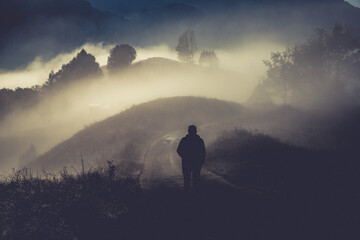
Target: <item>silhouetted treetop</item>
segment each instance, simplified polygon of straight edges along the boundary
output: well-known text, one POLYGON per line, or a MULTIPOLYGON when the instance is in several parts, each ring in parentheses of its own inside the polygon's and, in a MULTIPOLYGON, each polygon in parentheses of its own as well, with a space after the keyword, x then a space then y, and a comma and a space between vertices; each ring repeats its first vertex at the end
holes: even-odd
POLYGON ((108 58, 107 66, 108 70, 113 72, 128 66, 136 59, 136 54, 137 56, 136 50, 131 46, 127 44, 120 44, 122 45, 117 45, 113 48, 112 48, 110 52, 110 56, 108 58))
POLYGON ((69 83, 78 80, 85 78, 91 78, 101 76, 102 72, 94 56, 88 53, 83 49, 68 63, 63 65, 59 71, 55 73, 52 70, 49 76, 49 80, 45 83, 45 87, 51 87, 56 85, 69 83))
POLYGON ((7 114, 15 109, 24 109, 28 108, 32 106, 40 100, 40 90, 37 85, 32 88, 16 88, 15 90, 7 89, 6 88, 0 89, 0 122, 6 115, 7 114))

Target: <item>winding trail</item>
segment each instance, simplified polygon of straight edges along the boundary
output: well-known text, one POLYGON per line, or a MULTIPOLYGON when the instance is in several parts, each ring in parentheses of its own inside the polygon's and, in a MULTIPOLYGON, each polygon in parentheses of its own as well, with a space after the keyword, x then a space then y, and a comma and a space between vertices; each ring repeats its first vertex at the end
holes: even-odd
POLYGON ((144 157, 144 167, 140 177, 141 188, 145 190, 148 207, 147 211, 151 218, 144 227, 143 235, 137 239, 141 239, 145 236, 151 239, 173 239, 177 240, 190 239, 202 240, 215 239, 263 239, 272 231, 278 232, 280 227, 275 224, 267 221, 275 216, 274 211, 275 207, 261 196, 243 188, 231 184, 219 176, 203 168, 202 170, 199 191, 187 193, 183 192, 183 179, 181 167, 181 160, 176 151, 179 141, 184 134, 184 130, 177 130, 164 135, 156 139, 149 147, 144 157), (259 234, 263 238, 257 238, 259 234))
POLYGON ((182 181, 181 164, 180 160, 174 156, 174 151, 176 154, 176 145, 179 141, 179 137, 180 131, 174 131, 159 138, 154 141, 150 146, 145 154, 144 158, 144 164, 143 171, 140 177, 140 182, 143 189, 150 189, 159 186, 165 185, 169 187, 173 187, 177 188, 181 186, 182 181))
POLYGON ((201 175, 199 190, 188 193, 183 191, 183 180, 181 168, 181 158, 176 154, 176 149, 181 138, 185 134, 183 130, 178 130, 166 134, 154 140, 148 149, 144 157, 144 167, 140 177, 140 184, 145 193, 147 207, 146 212, 150 218, 145 221, 143 230, 136 239, 153 239, 166 240, 170 239, 179 240, 189 239, 194 240, 207 240, 272 239, 326 239, 321 236, 328 230, 326 222, 319 224, 316 220, 308 219, 306 213, 290 202, 271 198, 262 193, 248 187, 236 186, 228 182, 221 177, 203 168, 201 175), (310 235, 314 233, 319 235, 310 235))
MULTIPOLYGON (((178 189, 183 187, 183 180, 180 157, 177 155, 176 150, 180 140, 185 134, 183 130, 177 130, 164 135, 153 142, 148 149, 144 157, 144 168, 140 178, 140 182, 143 189, 151 189, 159 187, 176 188, 178 189)), ((242 188, 229 183, 221 177, 203 168, 201 174, 201 185, 218 184, 233 188, 242 189, 242 188)))

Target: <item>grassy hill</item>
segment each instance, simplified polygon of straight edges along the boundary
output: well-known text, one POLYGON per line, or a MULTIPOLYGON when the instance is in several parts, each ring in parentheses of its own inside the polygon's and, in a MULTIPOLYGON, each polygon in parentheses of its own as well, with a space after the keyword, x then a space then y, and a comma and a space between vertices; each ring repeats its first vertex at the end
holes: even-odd
POLYGON ((44 168, 49 171, 58 170, 66 166, 70 169, 81 170, 81 155, 83 157, 86 169, 93 168, 104 165, 108 161, 112 161, 126 172, 136 174, 141 165, 142 156, 153 139, 171 131, 182 129, 186 132, 186 127, 190 124, 194 124, 201 125, 210 123, 219 122, 240 116, 243 110, 241 105, 234 103, 211 99, 192 97, 175 97, 169 98, 161 99, 131 107, 130 109, 84 129, 76 134, 72 137, 56 146, 48 152, 41 156, 31 164, 32 167, 38 169, 44 168))
POLYGON ((336 157, 336 154, 331 155, 326 151, 315 150, 296 146, 282 142, 277 139, 265 134, 255 131, 249 131, 236 129, 232 131, 224 132, 209 148, 206 167, 210 170, 222 176, 235 184, 242 185, 249 187, 276 197, 285 198, 290 194, 294 194, 294 192, 289 192, 292 188, 296 188, 297 195, 301 196, 305 195, 304 191, 310 192, 310 190, 319 189, 324 190, 325 183, 330 180, 330 176, 322 174, 331 168, 336 157), (306 179, 301 179, 302 175, 306 175, 306 179))
POLYGON ((93 171, 73 176, 63 171, 60 178, 53 178, 51 174, 39 179, 20 171, 4 181, 0 181, 0 212, 3 217, 0 222, 4 230, 2 235, 8 239, 47 239, 51 236, 56 236, 60 239, 145 239, 343 239, 357 239, 359 208, 359 171, 357 143, 359 111, 352 110, 330 115, 299 112, 290 108, 278 108, 267 112, 247 109, 238 104, 211 99, 191 97, 173 97, 154 101, 135 106, 119 114, 84 129, 39 158, 34 164, 52 170, 72 165, 80 171, 80 152, 84 158, 86 167, 102 165, 111 159, 121 169, 136 172, 141 166, 141 155, 153 140, 171 131, 181 129, 185 131, 190 122, 200 126, 201 135, 208 139, 211 131, 220 131, 221 126, 263 126, 263 129, 277 127, 274 132, 287 132, 292 129, 290 136, 301 137, 302 130, 307 130, 303 135, 316 136, 321 140, 334 139, 340 146, 325 149, 299 147, 256 130, 251 131, 234 129, 223 134, 207 146, 208 155, 205 167, 226 179, 230 184, 203 177, 199 191, 188 195, 184 194, 180 188, 162 186, 144 191, 136 179, 121 179, 112 175, 111 164, 103 171, 93 171))
MULTIPOLYGON (((38 152, 42 154, 59 143, 69 138, 85 126, 104 119, 127 109, 134 104, 138 104, 155 99, 176 96, 203 96, 237 102, 241 102, 246 100, 252 89, 250 85, 251 80, 240 76, 235 73, 219 69, 212 69, 179 62, 163 58, 151 58, 134 64, 114 75, 107 75, 100 79, 87 79, 82 82, 74 82, 55 94, 46 94, 35 104, 24 111, 17 108, 11 109, 10 114, 3 116, 4 120, 0 122, 0 149, 0 163, 3 168, 9 169, 16 166, 21 155, 25 154, 31 144, 35 146, 38 152), (28 124, 24 124, 23 119, 27 119, 28 124)), ((70 161, 80 160, 80 154, 70 161)))
MULTIPOLYGON (((281 223, 281 232, 285 235, 289 234, 289 239, 339 239, 339 236, 351 238, 358 235, 357 227, 359 210, 358 204, 360 197, 358 188, 360 163, 353 157, 358 154, 356 148, 350 151, 339 148, 334 148, 326 150, 317 150, 299 147, 284 142, 262 133, 242 130, 233 130, 225 133, 214 142, 208 149, 206 168, 220 175, 228 181, 245 189, 253 189, 254 191, 272 198, 277 202, 276 215, 271 221, 281 223)), ((349 137, 345 134, 338 142, 347 141, 349 137)), ((331 129, 344 129, 341 123, 331 129)))
MULTIPOLYGON (((235 127, 259 131, 293 145, 315 149, 319 149, 340 147, 336 133, 343 122, 336 122, 336 115, 331 115, 300 111, 287 107, 279 107, 268 110, 262 110, 246 108, 237 103, 198 97, 172 97, 170 98, 162 98, 134 106, 118 114, 83 129, 65 141, 59 144, 38 158, 30 164, 34 169, 40 170, 44 168, 49 171, 59 171, 65 166, 71 171, 81 172, 81 155, 84 161, 85 169, 102 167, 107 165, 107 161, 112 161, 117 167, 118 173, 123 176, 133 176, 138 174, 141 169, 143 157, 151 143, 156 139, 170 132, 180 130, 186 133, 187 125, 194 124, 200 126, 201 135, 209 145, 223 130, 230 130, 235 127), (328 116, 333 116, 331 122, 328 116)), ((351 129, 342 137, 342 143, 355 141, 346 138, 351 129)), ((349 112, 343 115, 351 119, 349 112)))

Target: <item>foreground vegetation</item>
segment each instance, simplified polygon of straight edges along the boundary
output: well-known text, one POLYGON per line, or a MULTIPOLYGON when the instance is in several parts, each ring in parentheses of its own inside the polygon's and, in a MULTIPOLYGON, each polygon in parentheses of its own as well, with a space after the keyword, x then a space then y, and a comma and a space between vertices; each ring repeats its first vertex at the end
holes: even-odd
MULTIPOLYGON (((330 239, 337 239, 344 234, 349 237, 358 236, 359 232, 355 226, 358 224, 360 193, 358 186, 360 164, 354 156, 358 156, 356 148, 348 149, 349 145, 345 148, 340 144, 338 148, 314 150, 294 146, 280 141, 262 133, 236 129, 225 133, 210 146, 206 165, 207 169, 223 177, 231 183, 246 189, 254 191, 271 198, 277 203, 277 216, 272 220, 282 222, 286 228, 294 229, 300 227, 304 239, 317 239, 313 236, 318 236, 318 239, 328 239, 326 232, 336 234, 330 239)), ((332 133, 337 133, 336 129, 343 128, 342 142, 355 141, 353 134, 346 134, 343 123, 332 129, 332 133)), ((352 128, 353 132, 359 128, 352 128)))
MULTIPOLYGON (((300 128, 304 131, 310 131, 324 144, 319 148, 299 147, 294 144, 285 142, 258 131, 236 130, 226 132, 211 144, 207 146, 208 154, 205 168, 221 176, 233 185, 204 174, 199 190, 188 195, 183 192, 181 186, 161 185, 149 190, 142 190, 137 178, 120 178, 116 177, 141 165, 114 165, 109 161, 109 168, 105 171, 101 170, 69 175, 65 168, 59 178, 50 173, 38 178, 25 169, 17 172, 0 182, 0 239, 174 239, 333 239, 356 239, 360 234, 358 228, 360 192, 358 186, 360 179, 360 165, 358 159, 357 137, 360 132, 358 125, 359 111, 352 109, 349 113, 344 111, 340 118, 328 117, 323 121, 313 117, 305 121, 308 128, 300 128)), ((303 140, 312 139, 314 143, 319 142, 311 136, 303 140)), ((158 125, 165 126, 162 121, 159 116, 158 125)), ((117 122, 115 118, 107 120, 117 122)), ((143 129, 150 129, 145 124, 143 129)), ((229 106, 229 110, 237 108, 229 106)), ((126 159, 131 155, 123 155, 126 159)), ((179 99, 172 99, 177 103, 179 99)))
MULTIPOLYGON (((297 193, 301 184, 305 184, 298 182, 304 180, 303 175, 306 175, 306 182, 312 185, 320 184, 320 180, 325 182, 324 176, 318 176, 321 171, 329 167, 332 160, 325 152, 311 150, 294 146, 280 142, 280 141, 262 133, 237 129, 233 131, 226 132, 211 145, 209 154, 208 152, 207 168, 226 178, 230 181, 236 184, 254 188, 272 195, 279 197, 285 197, 290 194, 290 190, 295 187, 294 185, 296 180, 298 185, 296 188, 297 193)), ((309 188, 309 186, 302 186, 302 188, 309 188)))
POLYGON ((108 174, 99 172, 89 172, 75 176, 69 175, 63 172, 60 179, 52 175, 47 175, 42 178, 32 176, 26 169, 16 172, 10 177, 0 183, 0 213, 1 239, 101 239, 106 239, 110 236, 116 235, 120 238, 125 238, 129 233, 135 214, 134 212, 139 210, 140 190, 137 179, 120 179, 112 178, 108 174))
MULTIPOLYGON (((278 142, 267 136, 241 131, 229 134, 236 139, 240 136, 248 139, 238 146, 255 150, 250 145, 257 146, 272 145, 274 152, 269 149, 264 152, 280 158, 280 162, 269 157, 262 161, 254 157, 248 158, 246 163, 238 163, 230 160, 236 153, 229 148, 229 156, 223 160, 222 177, 241 188, 225 184, 212 178, 203 177, 199 190, 186 195, 180 187, 161 186, 150 190, 142 190, 137 179, 126 179, 116 178, 111 171, 105 172, 92 172, 71 176, 63 172, 61 178, 57 178, 50 174, 40 178, 33 177, 25 172, 16 172, 9 178, 0 183, 0 218, 1 239, 156 239, 272 239, 351 239, 358 234, 357 222, 359 211, 357 204, 360 199, 354 184, 347 185, 350 179, 343 171, 343 166, 313 164, 308 161, 301 163, 293 159, 282 159, 281 154, 291 154, 290 146, 278 142), (287 161, 295 163, 282 165, 279 163, 287 161), (333 169, 333 175, 329 175, 329 169, 333 169)), ((205 168, 216 169, 212 158, 219 148, 214 148, 209 151, 209 160, 205 168)), ((310 156, 310 152, 298 148, 297 153, 304 151, 302 156, 310 156)), ((228 137, 219 140, 218 147, 222 145, 228 137)), ((247 157, 257 153, 249 150, 247 157)))

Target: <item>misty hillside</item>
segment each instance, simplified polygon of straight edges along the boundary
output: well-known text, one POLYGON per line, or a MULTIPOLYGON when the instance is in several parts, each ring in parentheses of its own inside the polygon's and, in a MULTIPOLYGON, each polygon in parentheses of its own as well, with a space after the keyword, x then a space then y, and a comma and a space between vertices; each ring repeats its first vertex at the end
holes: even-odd
MULTIPOLYGON (((128 68, 124 74, 133 74, 137 73, 138 74, 143 72, 143 71, 147 72, 151 72, 159 74, 159 76, 166 76, 166 74, 176 74, 180 73, 180 72, 184 74, 196 72, 201 73, 214 72, 220 69, 211 69, 202 67, 198 65, 189 64, 173 60, 166 58, 158 57, 154 57, 148 59, 137 62, 133 64, 128 68)), ((144 78, 140 77, 138 79, 144 80, 144 78)), ((219 70, 223 73, 226 71, 219 70)))
POLYGON ((210 99, 191 97, 175 97, 171 98, 161 99, 135 106, 123 112, 91 126, 79 132, 69 139, 58 145, 40 157, 30 165, 34 167, 40 169, 44 168, 51 171, 60 169, 66 166, 69 168, 73 167, 80 172, 81 156, 82 154, 86 169, 105 165, 107 161, 114 161, 114 165, 121 165, 124 158, 132 163, 137 170, 141 164, 143 155, 151 141, 171 131, 182 130, 186 133, 186 129, 189 124, 203 125, 227 120, 238 117, 241 113, 243 109, 239 104, 210 99))
MULTIPOLYGON (((166 58, 158 57, 153 57, 148 59, 137 62, 133 64, 127 69, 122 73, 120 73, 120 78, 122 74, 124 75, 133 74, 137 75, 143 73, 143 72, 157 74, 159 79, 163 77, 171 77, 176 76, 186 82, 186 78, 193 76, 194 80, 197 78, 199 81, 206 77, 211 78, 211 75, 219 81, 227 81, 225 80, 233 81, 234 85, 237 85, 236 82, 241 81, 248 81, 248 79, 241 78, 241 74, 227 70, 224 70, 220 68, 214 68, 204 67, 199 65, 193 64, 189 64, 182 62, 177 61, 166 58)), ((145 77, 136 77, 142 81, 147 78, 145 77)))
POLYGON ((222 131, 238 127, 261 132, 276 138, 291 145, 307 149, 342 152, 350 158, 357 155, 356 140, 359 130, 357 122, 359 118, 359 109, 344 110, 341 114, 334 112, 302 111, 289 107, 273 107, 269 109, 259 109, 245 108, 236 103, 196 97, 174 97, 160 99, 134 106, 129 109, 114 116, 92 125, 82 130, 69 139, 59 144, 30 164, 37 169, 45 169, 51 171, 58 170, 66 166, 79 172, 81 168, 81 154, 84 160, 85 169, 104 167, 111 160, 116 166, 120 166, 120 175, 137 175, 141 169, 143 157, 152 142, 173 132, 178 132, 182 135, 186 133, 186 127, 191 124, 197 125, 200 129, 201 136, 210 144, 222 131))
POLYGON ((64 81, 64 86, 60 88, 55 87, 52 91, 45 90, 37 93, 35 102, 21 91, 16 89, 17 96, 13 91, 14 98, 3 98, 2 106, 7 107, 3 109, 0 125, 0 150, 1 164, 8 163, 16 164, 18 160, 22 155, 26 156, 26 152, 32 144, 36 148, 37 152, 41 154, 68 138, 80 130, 86 125, 101 120, 125 110, 134 104, 138 104, 155 99, 176 96, 195 96, 215 98, 227 101, 244 102, 252 92, 252 80, 233 72, 219 69, 213 69, 179 62, 163 58, 151 58, 134 64, 115 75, 106 74, 106 67, 103 67, 104 77, 93 79, 88 77, 91 71, 87 69, 85 73, 87 77, 80 81, 64 81), (27 119, 25 125, 22 119, 27 119))
POLYGON ((193 68, 193 67, 197 68, 197 66, 195 65, 191 65, 166 58, 158 57, 154 57, 152 58, 151 58, 137 62, 130 66, 130 68, 137 68, 145 66, 149 66, 151 68, 155 67, 170 68, 175 68, 179 66, 184 67, 188 67, 193 68))
POLYGON ((144 100, 153 99, 160 97, 181 96, 191 96, 212 97, 228 101, 241 102, 245 102, 250 95, 253 88, 256 83, 253 79, 233 71, 226 70, 219 68, 212 68, 196 65, 183 63, 165 58, 154 57, 133 64, 125 70, 114 76, 109 76, 113 81, 119 83, 120 88, 122 83, 131 85, 140 84, 136 91, 142 91, 144 96, 151 97, 144 100), (146 87, 150 90, 142 90, 146 87))

